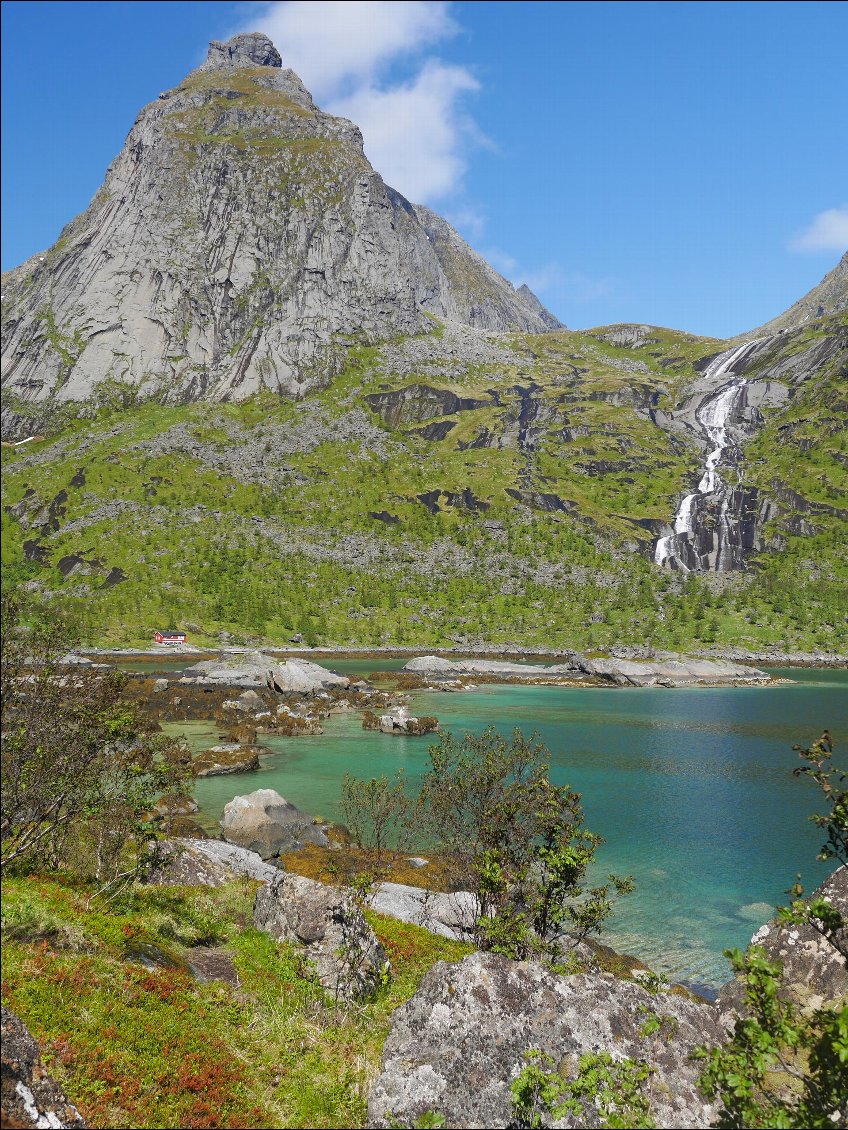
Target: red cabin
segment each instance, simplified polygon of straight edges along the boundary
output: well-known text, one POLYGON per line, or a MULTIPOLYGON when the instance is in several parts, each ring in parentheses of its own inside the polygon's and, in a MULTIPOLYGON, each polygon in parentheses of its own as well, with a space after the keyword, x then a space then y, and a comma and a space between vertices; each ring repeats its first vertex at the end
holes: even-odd
POLYGON ((168 646, 174 646, 186 643, 186 633, 178 630, 170 629, 165 630, 157 630, 154 635, 154 641, 158 644, 168 646))

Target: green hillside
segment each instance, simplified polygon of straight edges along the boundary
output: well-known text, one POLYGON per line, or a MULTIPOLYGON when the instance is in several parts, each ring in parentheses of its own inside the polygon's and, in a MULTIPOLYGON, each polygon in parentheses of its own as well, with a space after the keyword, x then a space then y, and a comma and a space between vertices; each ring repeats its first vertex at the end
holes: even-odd
POLYGON ((264 393, 240 403, 135 403, 133 390, 113 383, 83 419, 56 415, 48 438, 4 451, 3 563, 5 580, 77 607, 94 641, 127 644, 146 642, 157 626, 186 626, 194 642, 288 641, 297 632, 313 644, 452 646, 510 642, 555 647, 602 648, 616 644, 781 646, 838 649, 846 608, 845 318, 844 313, 778 337, 752 377, 780 380, 791 389, 782 407, 764 410, 765 421, 746 450, 744 480, 773 502, 763 532, 768 548, 751 558, 748 572, 681 576, 652 563, 653 540, 697 475, 704 456, 693 437, 664 416, 681 405, 702 361, 726 347, 720 342, 648 326, 504 337, 466 346, 438 323, 430 336, 352 351, 345 371, 324 389, 295 402, 264 393))

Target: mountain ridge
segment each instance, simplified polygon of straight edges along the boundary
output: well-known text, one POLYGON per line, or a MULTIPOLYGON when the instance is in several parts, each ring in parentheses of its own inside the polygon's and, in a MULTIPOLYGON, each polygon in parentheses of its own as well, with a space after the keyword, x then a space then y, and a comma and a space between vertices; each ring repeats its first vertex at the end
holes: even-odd
POLYGON ((761 336, 770 336, 787 330, 799 328, 809 323, 832 314, 838 314, 848 310, 848 249, 831 271, 827 273, 821 281, 786 310, 754 330, 747 331, 736 338, 740 341, 761 336))

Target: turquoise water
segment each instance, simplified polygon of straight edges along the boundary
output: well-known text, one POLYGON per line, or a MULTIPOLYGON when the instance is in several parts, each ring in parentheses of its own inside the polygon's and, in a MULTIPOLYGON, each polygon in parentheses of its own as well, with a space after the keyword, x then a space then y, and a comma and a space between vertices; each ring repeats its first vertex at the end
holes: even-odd
MULTIPOLYGON (((551 778, 581 791, 589 827, 607 839, 598 856, 598 877, 609 871, 633 874, 637 890, 621 902, 606 933, 610 944, 637 955, 672 978, 714 986, 728 979, 724 948, 746 944, 757 925, 768 918, 799 871, 810 890, 832 869, 815 861, 822 834, 806 819, 821 806, 814 786, 791 777, 798 760, 791 746, 810 743, 828 726, 839 749, 848 735, 848 671, 795 670, 783 673, 798 682, 777 688, 591 689, 486 685, 471 693, 416 693, 412 698, 415 712, 436 715, 453 733, 480 732, 491 723, 504 733, 519 725, 526 733, 536 729, 552 754, 551 778)), ((426 766, 428 740, 363 732, 358 717, 332 717, 323 736, 263 739, 274 751, 259 772, 198 781, 195 794, 211 827, 228 799, 259 787, 272 787, 298 806, 326 818, 337 818, 340 783, 346 771, 361 776, 390 775, 401 766, 414 783, 426 766)))

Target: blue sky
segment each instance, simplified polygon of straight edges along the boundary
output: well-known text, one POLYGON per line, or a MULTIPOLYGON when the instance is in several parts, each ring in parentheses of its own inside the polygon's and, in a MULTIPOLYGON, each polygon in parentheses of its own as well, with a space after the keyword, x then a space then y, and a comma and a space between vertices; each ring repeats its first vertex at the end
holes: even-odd
POLYGON ((266 29, 323 107, 351 116, 364 130, 366 152, 389 183, 444 214, 515 284, 526 280, 559 317, 576 328, 618 321, 643 321, 716 336, 733 335, 773 317, 819 281, 848 246, 848 88, 844 55, 848 34, 848 5, 840 3, 450 3, 373 0, 274 3, 170 2, 73 3, 7 0, 3 5, 3 269, 7 269, 54 242, 64 224, 87 205, 140 108, 204 59, 207 40, 247 29, 266 29))

